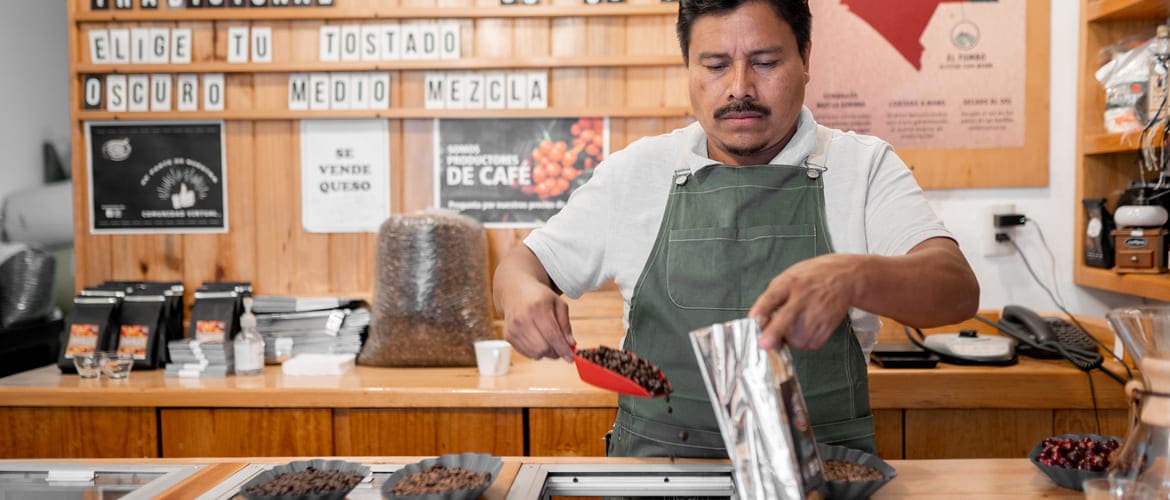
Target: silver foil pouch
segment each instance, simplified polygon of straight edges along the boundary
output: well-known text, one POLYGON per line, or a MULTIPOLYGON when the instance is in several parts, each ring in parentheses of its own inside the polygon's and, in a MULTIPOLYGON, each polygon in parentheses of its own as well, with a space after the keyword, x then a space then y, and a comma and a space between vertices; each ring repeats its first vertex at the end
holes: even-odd
POLYGON ((729 456, 734 466, 734 480, 738 496, 747 499, 774 499, 823 498, 825 487, 822 462, 818 455, 805 402, 796 376, 790 351, 786 346, 767 352, 758 346, 759 327, 755 320, 744 318, 691 331, 690 339, 729 456))

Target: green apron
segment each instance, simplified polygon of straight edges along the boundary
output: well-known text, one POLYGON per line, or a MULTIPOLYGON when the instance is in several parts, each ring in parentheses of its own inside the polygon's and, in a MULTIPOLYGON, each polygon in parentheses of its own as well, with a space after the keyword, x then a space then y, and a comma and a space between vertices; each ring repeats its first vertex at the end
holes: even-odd
MULTIPOLYGON (((773 278, 796 262, 832 252, 824 215, 823 167, 831 131, 817 126, 817 152, 801 166, 770 165, 735 167, 715 164, 692 172, 689 168, 677 171, 659 232, 631 299, 628 330, 624 347, 659 366, 675 389, 669 400, 621 396, 607 454, 614 456, 662 456, 704 458, 726 457, 726 451, 687 334, 696 328, 745 317, 751 306, 773 278)), ((869 403, 866 362, 846 316, 820 350, 792 352, 817 442, 874 451, 874 432, 869 403)))

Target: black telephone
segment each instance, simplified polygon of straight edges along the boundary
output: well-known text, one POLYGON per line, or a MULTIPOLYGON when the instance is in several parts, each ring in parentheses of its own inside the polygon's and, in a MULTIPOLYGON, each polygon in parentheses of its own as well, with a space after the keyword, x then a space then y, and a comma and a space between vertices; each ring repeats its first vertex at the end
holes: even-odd
POLYGON ((1000 320, 997 324, 981 318, 985 322, 997 327, 1001 333, 1021 341, 1016 350, 1019 354, 1044 359, 1067 359, 1079 368, 1085 371, 1100 367, 1104 357, 1097 351, 1097 342, 1081 329, 1059 318, 1043 318, 1029 309, 1020 306, 1009 305, 1004 307, 1000 320))

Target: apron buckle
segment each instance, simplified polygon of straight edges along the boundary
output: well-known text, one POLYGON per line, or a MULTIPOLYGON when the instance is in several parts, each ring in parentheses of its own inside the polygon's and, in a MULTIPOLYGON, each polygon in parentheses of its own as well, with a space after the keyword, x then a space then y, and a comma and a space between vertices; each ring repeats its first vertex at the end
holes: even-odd
POLYGON ((692 173, 691 169, 679 169, 674 171, 674 183, 679 186, 685 185, 689 179, 692 173))
POLYGON ((816 179, 820 177, 827 169, 826 167, 818 166, 810 164, 806 164, 806 175, 811 179, 816 179))

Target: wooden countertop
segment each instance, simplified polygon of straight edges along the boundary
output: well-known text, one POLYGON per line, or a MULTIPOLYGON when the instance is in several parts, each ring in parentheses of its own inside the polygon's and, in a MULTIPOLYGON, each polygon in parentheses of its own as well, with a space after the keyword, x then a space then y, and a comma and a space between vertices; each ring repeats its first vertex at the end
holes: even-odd
MULTIPOLYGON (((360 366, 342 376, 284 376, 278 366, 269 366, 262 376, 190 379, 165 377, 162 370, 132 372, 129 381, 83 380, 75 375, 62 375, 54 365, 0 378, 0 406, 181 407, 359 408, 458 407, 616 407, 616 395, 581 383, 572 364, 549 360, 534 362, 514 353, 510 372, 503 377, 481 377, 475 368, 379 368, 360 366)), ((1065 408, 1092 409, 1087 376, 1064 361, 1023 358, 1017 366, 1005 367, 940 365, 934 369, 886 369, 869 365, 870 401, 874 409, 897 408, 1065 408)), ((1127 408, 1121 385, 1097 371, 1093 376, 1100 408, 1127 408)), ((580 346, 616 345, 621 321, 600 323, 604 328, 575 329, 580 346)), ((1120 365, 1112 364, 1113 371, 1121 373, 1120 365)))
MULTIPOLYGON (((872 498, 980 498, 1009 496, 1013 498, 1082 498, 1082 493, 1059 487, 1040 472, 1026 459, 909 460, 889 460, 898 475, 872 498)), ((0 460, 0 469, 7 463, 156 464, 208 464, 210 465, 157 498, 190 498, 207 491, 250 463, 285 463, 296 458, 228 458, 224 459, 163 459, 141 460, 132 459, 46 460, 0 460)), ((622 464, 671 463, 670 459, 512 457, 504 457, 504 466, 499 477, 482 498, 504 500, 523 464, 622 464)), ((341 459, 357 462, 401 464, 412 463, 426 457, 350 457, 341 459)), ((676 463, 696 463, 700 461, 680 461, 676 463)))

